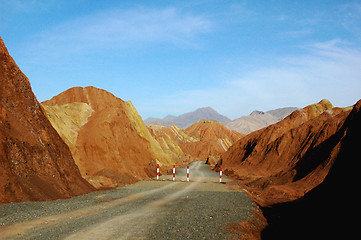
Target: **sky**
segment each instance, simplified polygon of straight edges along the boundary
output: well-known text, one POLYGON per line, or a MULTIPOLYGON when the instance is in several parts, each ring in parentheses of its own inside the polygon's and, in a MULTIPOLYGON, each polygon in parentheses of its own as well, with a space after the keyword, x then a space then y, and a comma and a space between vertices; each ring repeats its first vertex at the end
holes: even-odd
POLYGON ((361 1, 317 1, 282 1, 278 0, 262 1, 217 1, 213 0, 171 1, 135 1, 35 0, 0 0, 0 35, 17 64, 29 79, 33 90, 39 101, 44 101, 72 87, 79 86, 93 86, 107 90, 125 101, 130 99, 144 120, 150 116, 162 118, 169 114, 177 115, 207 106, 232 119, 249 114, 254 110, 264 111, 288 106, 303 107, 327 98, 334 106, 345 107, 355 104, 361 97, 361 1))

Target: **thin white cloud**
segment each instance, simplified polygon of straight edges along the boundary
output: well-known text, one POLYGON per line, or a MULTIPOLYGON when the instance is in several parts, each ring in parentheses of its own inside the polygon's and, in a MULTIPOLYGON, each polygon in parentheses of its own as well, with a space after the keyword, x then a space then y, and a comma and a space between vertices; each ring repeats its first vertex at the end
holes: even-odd
POLYGON ((154 43, 167 43, 179 45, 187 47, 197 47, 198 43, 196 37, 200 34, 209 32, 211 28, 211 22, 203 16, 190 14, 182 12, 175 8, 152 9, 146 8, 138 8, 127 10, 111 10, 72 20, 50 29, 43 32, 34 37, 34 41, 31 43, 33 48, 43 53, 53 53, 53 55, 61 55, 86 49, 97 50, 117 48, 123 48, 141 44, 154 43))
MULTIPOLYGON (((178 92, 162 100, 163 104, 166 103, 165 109, 176 109, 180 111, 185 110, 184 106, 188 107, 187 111, 203 106, 212 106, 220 112, 232 118, 236 118, 249 113, 255 109, 262 110, 268 110, 280 107, 294 106, 301 107, 317 102, 324 98, 328 99, 336 106, 342 107, 351 105, 361 98, 361 49, 352 47, 338 40, 333 41, 318 43, 306 46, 307 53, 303 55, 275 59, 273 66, 265 68, 261 67, 251 72, 235 77, 227 82, 223 82, 223 86, 216 88, 178 92)), ((152 106, 152 102, 147 102, 148 106, 152 106)))

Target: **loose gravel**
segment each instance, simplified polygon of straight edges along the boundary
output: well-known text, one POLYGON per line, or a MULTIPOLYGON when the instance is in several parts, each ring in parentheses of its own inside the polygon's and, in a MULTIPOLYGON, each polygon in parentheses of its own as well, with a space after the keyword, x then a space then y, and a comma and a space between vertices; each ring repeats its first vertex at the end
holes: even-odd
MULTIPOLYGON (((0 239, 115 239, 233 239, 240 235, 225 228, 228 224, 248 220, 252 212, 256 209, 255 205, 243 191, 229 189, 226 184, 219 184, 219 175, 209 170, 207 165, 194 162, 191 166, 191 182, 184 182, 180 175, 185 172, 185 168, 177 170, 179 182, 172 182, 170 176, 161 176, 160 181, 149 180, 130 185, 124 186, 114 190, 94 192, 89 194, 68 199, 55 201, 14 203, 0 205, 0 234, 0 239)), ((230 181, 225 176, 223 181, 230 181)))

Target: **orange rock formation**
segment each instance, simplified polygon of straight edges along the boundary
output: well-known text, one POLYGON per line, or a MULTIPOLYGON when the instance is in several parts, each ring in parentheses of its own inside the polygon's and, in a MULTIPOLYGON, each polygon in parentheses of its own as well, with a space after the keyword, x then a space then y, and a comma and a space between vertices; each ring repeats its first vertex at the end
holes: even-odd
POLYGON ((282 121, 248 135, 233 145, 223 156, 222 164, 226 174, 232 175, 242 181, 260 204, 264 206, 296 199, 301 197, 306 193, 321 183, 328 173, 333 164, 338 153, 338 141, 334 141, 335 135, 341 128, 350 112, 350 108, 344 109, 338 108, 334 108, 328 100, 323 100, 317 104, 314 104, 294 112, 282 121))
POLYGON ((156 163, 160 163, 164 165, 169 165, 173 164, 173 160, 163 151, 159 144, 151 135, 133 106, 130 102, 125 102, 112 94, 104 90, 92 87, 81 88, 77 87, 68 90, 43 103, 48 112, 49 118, 56 127, 64 139, 68 139, 67 142, 72 150, 74 158, 80 170, 83 177, 98 188, 108 188, 130 183, 155 175, 156 163), (51 107, 58 107, 63 109, 70 108, 75 108, 74 104, 80 105, 78 103, 84 103, 89 106, 81 109, 87 112, 86 117, 82 119, 83 124, 75 124, 74 133, 69 135, 71 126, 66 124, 67 119, 56 119, 51 110, 58 111, 51 107))
POLYGON ((186 134, 196 140, 192 142, 184 142, 180 144, 180 146, 184 152, 189 154, 202 160, 206 160, 209 156, 210 157, 218 156, 228 150, 231 145, 245 135, 234 131, 230 130, 217 121, 207 120, 201 120, 184 130, 185 134, 186 134))
POLYGON ((9 54, 2 39, 0 37, 0 157, 0 203, 4 203, 18 201, 41 200, 51 200, 61 198, 65 198, 87 193, 95 189, 82 178, 69 149, 48 120, 43 109, 32 92, 29 81, 25 75, 23 74, 9 54))

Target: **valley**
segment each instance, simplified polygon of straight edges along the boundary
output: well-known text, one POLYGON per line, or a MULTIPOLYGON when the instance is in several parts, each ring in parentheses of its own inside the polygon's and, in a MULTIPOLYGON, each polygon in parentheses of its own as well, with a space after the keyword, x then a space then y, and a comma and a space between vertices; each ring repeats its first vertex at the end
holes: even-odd
POLYGON ((180 122, 182 126, 164 124, 160 121, 146 125, 131 101, 123 100, 106 90, 94 87, 73 87, 40 104, 33 92, 29 80, 11 57, 4 43, 0 38, 0 235, 0 239, 237 239, 304 239, 311 235, 317 238, 354 234, 356 230, 347 221, 341 222, 335 219, 334 212, 348 220, 357 206, 350 197, 358 188, 358 175, 356 166, 361 133, 361 100, 348 107, 335 107, 327 98, 299 109, 291 108, 281 108, 265 112, 255 111, 248 116, 229 121, 211 108, 204 108, 178 116, 169 116, 162 120, 180 122), (325 232, 317 223, 323 223, 333 230, 325 232), (186 168, 190 166, 190 182, 186 181, 186 168), (158 165, 161 173, 159 182, 155 180, 158 165), (172 181, 172 169, 176 167, 176 182, 172 181), (224 173, 223 184, 219 183, 220 171, 224 173), (344 206, 350 207, 344 212, 344 206))

